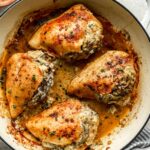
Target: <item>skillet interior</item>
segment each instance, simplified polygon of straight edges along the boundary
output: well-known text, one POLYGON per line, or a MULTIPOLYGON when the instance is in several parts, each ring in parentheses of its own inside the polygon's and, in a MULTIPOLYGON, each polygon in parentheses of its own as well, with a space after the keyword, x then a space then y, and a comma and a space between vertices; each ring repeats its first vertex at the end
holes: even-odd
MULTIPOLYGON (((135 20, 125 11, 113 2, 105 1, 104 2, 102 1, 100 5, 98 1, 94 1, 91 5, 89 2, 89 7, 98 13, 100 12, 101 14, 107 18, 116 26, 122 29, 123 28, 127 29, 131 35, 132 42, 134 43, 134 46, 140 57, 141 56, 145 59, 141 59, 142 63, 141 72, 141 79, 140 83, 141 87, 140 94, 142 101, 140 109, 138 113, 138 119, 134 121, 134 119, 130 125, 122 131, 118 136, 118 138, 116 138, 114 145, 114 147, 116 142, 117 146, 119 142, 119 137, 126 137, 125 140, 121 139, 122 143, 122 146, 126 144, 137 132, 140 128, 140 125, 137 129, 136 125, 136 121, 137 122, 142 126, 148 115, 149 112, 147 111, 149 110, 148 106, 148 98, 149 94, 148 89, 148 85, 146 84, 146 80, 147 82, 149 78, 148 60, 149 54, 148 50, 149 48, 149 42, 145 34, 141 28, 142 27, 139 27, 135 20), (128 134, 128 138, 127 135, 127 134, 130 128, 131 129, 133 130, 133 134, 128 134), (120 12, 120 16, 118 16, 118 11, 120 12), (101 4, 101 7, 94 7, 96 6, 100 6, 101 4), (125 135, 127 136, 122 136, 125 135), (107 9, 106 7, 107 5, 107 9), (116 11, 117 9, 117 13, 116 11), (145 73, 146 71, 146 75, 145 73)), ((3 28, 4 27, 4 23, 9 16, 7 13, 6 16, 1 19, 2 23, 3 28)), ((4 38, 7 34, 8 33, 3 31, 1 36, 3 36, 2 40, 3 39, 6 39, 4 38)), ((24 0, 21 4, 15 7, 23 7, 23 4, 25 7, 24 0)), ((14 16, 16 11, 17 13, 17 8, 16 10, 12 10, 12 16, 14 12, 14 16)), ((63 5, 63 2, 66 2, 62 0, 60 5, 63 5)), ((39 7, 38 6, 34 6, 33 10, 34 9, 39 7)), ((49 2, 50 1, 45 1, 45 4, 49 2)), ((13 26, 14 24, 15 23, 10 24, 13 26)), ((86 4, 88 4, 88 1, 87 2, 86 4)), ((2 46, 1 49, 3 49, 2 46)))

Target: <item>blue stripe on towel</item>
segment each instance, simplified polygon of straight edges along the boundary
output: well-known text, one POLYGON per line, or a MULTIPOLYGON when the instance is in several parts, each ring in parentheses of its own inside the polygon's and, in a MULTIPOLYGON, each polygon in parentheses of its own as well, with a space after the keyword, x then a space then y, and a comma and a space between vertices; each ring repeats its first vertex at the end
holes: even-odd
POLYGON ((140 134, 136 137, 132 143, 126 148, 123 150, 132 150, 141 149, 145 148, 150 147, 150 119, 147 124, 140 134))

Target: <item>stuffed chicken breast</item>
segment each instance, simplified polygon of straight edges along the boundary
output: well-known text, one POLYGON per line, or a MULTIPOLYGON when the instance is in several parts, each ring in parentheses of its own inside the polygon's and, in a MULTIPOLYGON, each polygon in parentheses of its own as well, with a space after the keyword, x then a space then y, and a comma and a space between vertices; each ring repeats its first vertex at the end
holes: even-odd
POLYGON ((7 64, 6 86, 6 96, 8 100, 9 104, 10 112, 12 118, 15 118, 24 111, 25 108, 29 101, 30 103, 34 105, 40 100, 41 100, 45 97, 48 90, 52 85, 53 83, 53 74, 54 70, 52 61, 52 57, 47 54, 37 50, 38 51, 30 51, 26 53, 17 53, 11 56, 7 64))
POLYGON ((57 54, 59 56, 64 58, 68 60, 74 60, 85 59, 87 58, 96 51, 101 49, 103 34, 102 36, 103 29, 102 25, 93 15, 86 7, 81 4, 79 4, 72 7, 68 10, 58 17, 46 23, 35 32, 37 33, 34 34, 29 42, 29 44, 32 48, 37 49, 49 50, 50 49, 54 50, 57 54))
POLYGON ((77 96, 81 98, 89 98, 93 99, 95 98, 108 104, 112 104, 113 103, 121 105, 126 105, 130 100, 130 96, 133 90, 136 80, 136 72, 134 66, 134 62, 132 58, 125 52, 121 51, 110 51, 108 52, 107 52, 102 56, 98 58, 94 61, 88 64, 72 81, 68 88, 68 92, 77 96))
POLYGON ((52 149, 59 150, 64 150, 62 149, 69 150, 75 150, 84 145, 85 147, 88 145, 92 144, 93 140, 94 140, 97 133, 97 129, 99 124, 99 118, 96 112, 95 112, 88 107, 77 100, 71 99, 55 104, 50 108, 39 114, 29 119, 26 124, 27 129, 36 137, 41 140, 43 145, 52 149))

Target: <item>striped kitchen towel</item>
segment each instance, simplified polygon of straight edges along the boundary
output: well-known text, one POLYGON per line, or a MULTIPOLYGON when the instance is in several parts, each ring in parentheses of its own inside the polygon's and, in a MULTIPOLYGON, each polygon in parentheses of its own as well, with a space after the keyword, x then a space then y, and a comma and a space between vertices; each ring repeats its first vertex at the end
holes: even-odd
POLYGON ((138 150, 136 149, 140 150, 138 149, 143 149, 147 148, 147 150, 150 149, 150 119, 144 128, 134 140, 125 148, 122 150, 138 150))

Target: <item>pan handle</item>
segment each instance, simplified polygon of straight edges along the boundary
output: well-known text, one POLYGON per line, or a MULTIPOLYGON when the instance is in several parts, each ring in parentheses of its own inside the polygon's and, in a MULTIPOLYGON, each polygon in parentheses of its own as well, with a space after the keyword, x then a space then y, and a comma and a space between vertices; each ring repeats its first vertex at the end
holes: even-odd
POLYGON ((150 25, 150 0, 146 0, 148 8, 142 21, 142 23, 143 27, 147 30, 150 25))

